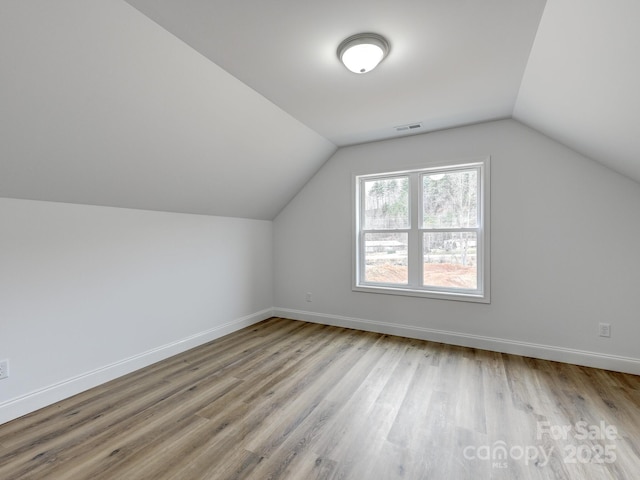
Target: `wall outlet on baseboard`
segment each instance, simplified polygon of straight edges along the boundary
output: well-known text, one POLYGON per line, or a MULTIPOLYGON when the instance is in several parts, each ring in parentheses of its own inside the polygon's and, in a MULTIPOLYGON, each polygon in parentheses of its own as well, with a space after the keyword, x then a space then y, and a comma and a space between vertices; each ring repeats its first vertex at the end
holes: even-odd
POLYGON ((608 323, 599 323, 599 336, 604 337, 610 337, 611 335, 611 325, 608 323))
POLYGON ((4 379, 8 377, 9 375, 9 361, 7 360, 1 360, 0 363, 0 379, 4 379))
POLYGON ((307 292, 305 297, 307 302, 312 302, 312 293, 308 292, 307 292))

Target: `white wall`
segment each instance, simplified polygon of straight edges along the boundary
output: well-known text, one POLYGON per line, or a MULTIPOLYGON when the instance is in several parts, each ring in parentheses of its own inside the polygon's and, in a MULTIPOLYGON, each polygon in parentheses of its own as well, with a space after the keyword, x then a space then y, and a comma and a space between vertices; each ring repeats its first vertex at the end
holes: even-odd
POLYGON ((10 378, 0 381, 0 423, 272 315, 272 305, 281 316, 405 335, 608 368, 640 374, 640 294, 640 185, 511 120, 340 149, 273 222, 8 199, 0 199, 0 359, 10 359, 10 378), (492 301, 491 305, 354 292, 351 288, 352 173, 370 173, 491 154, 492 208, 492 301), (599 321, 612 323, 611 339, 596 336, 599 321), (305 292, 313 293, 313 303, 305 302, 305 292))
POLYGON ((340 149, 274 221, 276 313, 282 316, 398 334, 613 369, 640 374, 640 213, 640 185, 578 154, 515 121, 506 120, 428 134, 340 149), (352 273, 352 174, 380 172, 490 154, 492 203, 491 246, 492 300, 491 305, 355 292, 351 291, 352 273), (598 337, 598 322, 612 323, 612 338, 598 337), (305 302, 305 292, 313 293, 313 302, 305 302))
POLYGON ((10 199, 0 199, 0 359, 10 359, 10 377, 0 381, 0 423, 80 391, 270 316, 273 303, 272 274, 272 222, 10 199))

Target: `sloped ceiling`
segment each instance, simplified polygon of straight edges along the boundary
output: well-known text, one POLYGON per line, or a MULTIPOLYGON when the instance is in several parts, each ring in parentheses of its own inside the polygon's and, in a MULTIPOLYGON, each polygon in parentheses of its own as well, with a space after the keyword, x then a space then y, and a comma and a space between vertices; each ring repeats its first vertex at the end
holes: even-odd
POLYGON ((2 0, 0 10, 0 196, 110 206, 263 219, 272 219, 335 150, 336 146, 245 85, 124 2, 119 0, 89 2, 82 0, 2 0))
POLYGON ((127 0, 134 6, 215 63, 335 144, 341 146, 397 136, 396 126, 422 121, 427 131, 511 116, 521 80, 544 6, 544 0, 399 0, 391 2, 364 0, 326 0, 314 2, 295 0, 266 1, 262 0, 228 1, 194 0, 127 0), (384 35, 391 44, 391 53, 378 68, 366 75, 357 75, 348 71, 338 60, 336 50, 341 41, 352 34, 371 31, 384 35))
POLYGON ((0 196, 192 213, 272 219, 339 146, 399 136, 395 126, 421 121, 424 132, 511 116, 640 182, 640 137, 634 115, 640 108, 638 59, 640 6, 635 0, 547 0, 468 0, 401 0, 394 2, 326 0, 322 2, 243 0, 103 0, 97 3, 78 0, 2 0, 0 10, 0 196), (374 72, 361 76, 350 73, 337 61, 336 47, 346 36, 363 31, 376 31, 391 41, 391 54, 374 72))
POLYGON ((640 3, 636 0, 548 0, 525 73, 514 112, 515 118, 569 146, 575 150, 602 163, 640 183, 640 42, 640 3))

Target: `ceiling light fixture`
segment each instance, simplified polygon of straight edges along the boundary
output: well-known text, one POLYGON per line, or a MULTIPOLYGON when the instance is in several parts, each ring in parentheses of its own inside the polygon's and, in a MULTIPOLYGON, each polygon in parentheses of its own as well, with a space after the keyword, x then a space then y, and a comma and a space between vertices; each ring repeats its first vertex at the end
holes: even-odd
POLYGON ((339 46, 337 52, 338 57, 346 67, 351 71, 358 74, 366 73, 374 69, 387 55, 389 51, 389 44, 387 40, 380 35, 373 33, 360 33, 347 38, 339 46))

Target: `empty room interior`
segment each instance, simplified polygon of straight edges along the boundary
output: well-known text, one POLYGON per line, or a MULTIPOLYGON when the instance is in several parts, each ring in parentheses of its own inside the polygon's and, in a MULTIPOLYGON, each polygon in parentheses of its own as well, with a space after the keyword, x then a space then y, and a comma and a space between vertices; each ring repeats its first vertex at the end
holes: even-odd
POLYGON ((0 5, 0 479, 637 479, 640 471, 640 95, 640 3, 629 0, 402 0, 395 2, 338 1, 102 0, 1 0, 0 5))

